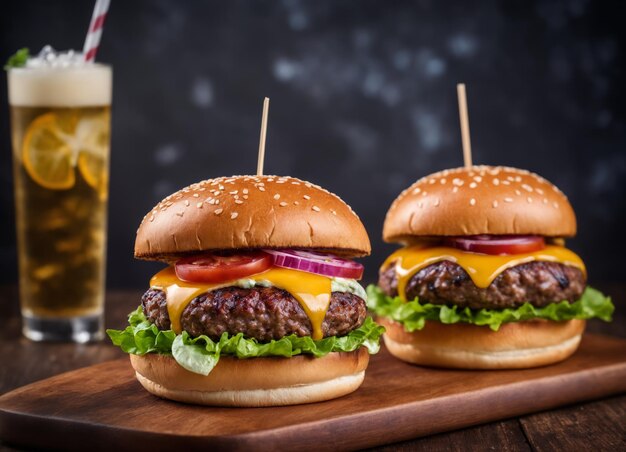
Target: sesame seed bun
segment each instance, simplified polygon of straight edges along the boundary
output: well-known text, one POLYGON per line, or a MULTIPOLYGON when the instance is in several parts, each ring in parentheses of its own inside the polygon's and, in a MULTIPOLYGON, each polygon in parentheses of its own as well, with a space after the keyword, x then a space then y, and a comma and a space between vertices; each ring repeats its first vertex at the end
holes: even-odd
POLYGON ((272 357, 249 359, 239 359, 235 357, 223 356, 208 376, 193 373, 183 368, 170 356, 156 354, 130 355, 130 359, 138 380, 146 390, 160 397, 187 403, 218 406, 256 407, 269 406, 279 406, 324 401, 345 395, 354 391, 361 385, 369 359, 369 354, 366 348, 362 347, 352 352, 334 352, 320 358, 300 354, 289 359, 272 357))
POLYGON ((371 249, 369 239, 363 224, 350 207, 337 196, 316 185, 291 177, 265 176, 233 176, 206 180, 189 186, 165 198, 145 216, 138 230, 135 245, 135 257, 148 260, 159 260, 170 261, 183 255, 213 250, 247 249, 254 248, 286 248, 315 249, 345 256, 362 256, 370 254, 371 249))
POLYGON ((384 317, 378 317, 376 321, 387 328, 384 337, 385 345, 392 355, 404 361, 416 364, 437 367, 473 369, 516 369, 543 366, 561 361, 572 355, 578 347, 585 327, 585 320, 573 320, 562 322, 536 320, 503 324, 496 333, 487 327, 460 323, 454 324, 445 324, 435 321, 428 321, 422 330, 407 332, 402 325, 384 317))
POLYGON ((540 235, 550 237, 568 237, 576 235, 576 220, 572 207, 564 194, 550 182, 531 172, 508 167, 474 166, 441 171, 420 179, 399 195, 388 210, 383 229, 383 239, 388 242, 410 243, 412 238, 424 236, 478 235, 482 234, 505 235, 540 235))

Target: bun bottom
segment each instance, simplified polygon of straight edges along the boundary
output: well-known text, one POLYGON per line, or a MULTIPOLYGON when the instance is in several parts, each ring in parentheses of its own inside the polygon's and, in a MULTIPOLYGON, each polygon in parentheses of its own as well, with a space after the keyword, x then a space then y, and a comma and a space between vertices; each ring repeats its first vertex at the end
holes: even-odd
POLYGON ((539 320, 509 323, 503 324, 496 333, 487 327, 467 324, 444 324, 434 321, 427 321, 424 329, 408 333, 401 324, 381 316, 376 321, 387 329, 383 336, 386 347, 393 356, 409 363, 437 367, 469 369, 520 369, 547 365, 561 361, 572 355, 578 348, 586 322, 582 320, 573 320, 562 322, 539 320))
POLYGON ((253 407, 281 406, 316 402, 337 398, 355 391, 363 382, 365 371, 369 361, 369 354, 366 348, 362 347, 354 352, 341 352, 331 353, 321 358, 301 355, 290 358, 271 357, 244 359, 232 357, 221 357, 218 363, 208 376, 197 374, 184 369, 170 356, 154 354, 138 355, 130 355, 131 364, 138 380, 145 389, 155 395, 163 398, 186 403, 217 406, 253 407))

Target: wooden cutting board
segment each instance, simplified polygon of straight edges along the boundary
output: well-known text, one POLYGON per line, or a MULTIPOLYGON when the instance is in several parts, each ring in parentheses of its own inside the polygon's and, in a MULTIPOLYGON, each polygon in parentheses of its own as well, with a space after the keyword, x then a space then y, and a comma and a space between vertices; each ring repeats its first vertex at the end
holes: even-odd
POLYGON ((253 450, 343 450, 364 448, 451 430, 626 391, 626 340, 588 334, 584 338, 578 352, 566 362, 542 368, 510 371, 463 371, 420 368, 396 360, 384 350, 372 358, 362 387, 353 394, 328 402, 288 407, 235 409, 191 406, 162 400, 144 391, 136 380, 127 359, 112 361, 66 373, 15 390, 0 397, 0 439, 14 445, 32 448, 60 448, 72 450, 180 450, 186 448, 253 450))

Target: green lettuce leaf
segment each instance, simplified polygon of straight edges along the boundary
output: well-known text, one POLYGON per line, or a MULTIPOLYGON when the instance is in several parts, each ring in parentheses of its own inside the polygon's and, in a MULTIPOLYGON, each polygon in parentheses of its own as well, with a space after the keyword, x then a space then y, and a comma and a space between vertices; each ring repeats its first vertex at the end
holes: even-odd
POLYGON ((573 303, 567 301, 555 302, 541 308, 535 307, 528 302, 516 308, 494 309, 481 309, 459 308, 455 306, 438 305, 429 303, 421 304, 417 298, 409 302, 404 302, 398 297, 390 297, 384 294, 378 286, 371 285, 367 288, 368 298, 367 302, 369 309, 380 316, 384 316, 403 324, 406 330, 410 332, 422 329, 427 320, 439 321, 445 324, 450 324, 462 322, 483 326, 489 326, 492 330, 497 331, 503 323, 514 322, 535 319, 543 319, 557 321, 564 321, 574 319, 582 319, 599 318, 607 322, 611 320, 614 309, 611 299, 591 287, 587 287, 581 298, 573 303))
POLYGON ((225 332, 217 342, 204 335, 193 338, 186 332, 177 335, 173 330, 162 331, 148 321, 140 306, 134 311, 128 315, 129 325, 123 330, 106 330, 113 343, 127 353, 141 355, 148 353, 170 354, 181 366, 190 371, 204 375, 208 375, 218 362, 221 355, 235 356, 242 359, 258 357, 278 356, 287 358, 302 354, 309 354, 319 358, 333 352, 351 352, 362 346, 366 347, 371 355, 377 353, 380 347, 379 339, 385 329, 377 324, 368 316, 362 326, 343 337, 330 337, 320 340, 292 335, 265 343, 246 338, 241 333, 233 336, 225 332))

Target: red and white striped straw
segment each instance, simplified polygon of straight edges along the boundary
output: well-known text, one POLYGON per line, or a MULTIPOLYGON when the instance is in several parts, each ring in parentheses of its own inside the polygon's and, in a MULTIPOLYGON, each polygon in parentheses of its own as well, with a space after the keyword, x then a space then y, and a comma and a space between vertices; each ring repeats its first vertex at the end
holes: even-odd
POLYGON ((85 62, 94 62, 98 50, 107 13, 110 4, 110 0, 96 0, 89 28, 86 37, 83 49, 83 54, 85 62))

